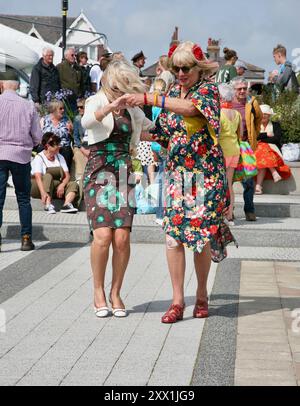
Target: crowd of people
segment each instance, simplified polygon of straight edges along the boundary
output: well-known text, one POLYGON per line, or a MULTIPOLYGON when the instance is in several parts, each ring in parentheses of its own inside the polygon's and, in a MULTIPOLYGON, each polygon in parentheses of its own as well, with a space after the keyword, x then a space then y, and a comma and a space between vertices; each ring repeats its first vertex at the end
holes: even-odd
MULTIPOLYGON (((77 213, 80 200, 84 198, 88 221, 93 237, 91 248, 91 263, 93 274, 95 315, 101 318, 110 315, 104 285, 110 247, 113 248, 112 264, 113 272, 109 299, 114 317, 127 317, 127 311, 121 297, 121 289, 130 256, 130 234, 137 204, 135 190, 137 183, 141 186, 157 184, 156 203, 157 222, 161 224, 166 234, 167 258, 173 290, 173 302, 161 320, 168 324, 182 320, 185 308, 184 289, 185 259, 185 247, 193 251, 198 286, 193 314, 195 318, 208 318, 207 280, 212 260, 220 263, 227 255, 226 246, 235 241, 229 226, 234 226, 234 193, 233 184, 236 170, 241 163, 241 142, 247 143, 250 152, 256 160, 257 176, 245 176, 242 180, 244 191, 244 208, 246 221, 256 221, 254 195, 263 193, 263 181, 270 178, 278 182, 292 175, 281 154, 281 126, 272 120, 273 111, 269 105, 261 105, 249 92, 248 83, 244 76, 248 66, 238 59, 237 51, 224 48, 225 65, 220 67, 217 62, 209 60, 199 45, 188 41, 182 43, 174 42, 166 55, 159 57, 154 81, 144 77, 142 71, 146 58, 142 51, 137 53, 129 63, 121 52, 101 54, 97 64, 89 67, 87 54, 71 48, 66 50, 64 59, 58 66, 53 66, 53 51, 47 48, 31 73, 30 92, 33 102, 21 98, 17 95, 18 79, 13 71, 1 72, 0 119, 0 227, 6 192, 7 179, 11 172, 18 202, 21 226, 22 250, 33 250, 31 197, 40 199, 46 212, 51 215, 56 213, 55 199, 63 199, 61 213, 77 213), (48 95, 58 94, 62 90, 67 91, 63 99, 48 99, 48 95), (43 114, 45 104, 48 112, 43 114), (69 116, 67 108, 74 114, 69 116)), ((280 92, 286 89, 297 90, 291 65, 286 59, 286 49, 280 44, 273 52, 275 62, 280 65, 280 70, 271 74, 270 79, 280 92)))

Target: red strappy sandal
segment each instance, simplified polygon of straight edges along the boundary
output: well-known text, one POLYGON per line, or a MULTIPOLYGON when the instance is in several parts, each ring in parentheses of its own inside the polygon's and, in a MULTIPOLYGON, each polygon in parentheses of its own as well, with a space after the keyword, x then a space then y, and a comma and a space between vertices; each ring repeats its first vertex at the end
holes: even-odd
POLYGON ((185 305, 181 306, 172 304, 169 308, 168 310, 163 317, 162 316, 161 322, 167 324, 172 324, 177 322, 183 320, 183 314, 185 309, 185 305))
POLYGON ((205 318, 209 317, 208 308, 208 300, 204 300, 200 301, 200 300, 196 302, 193 313, 193 317, 201 319, 201 318, 205 318))

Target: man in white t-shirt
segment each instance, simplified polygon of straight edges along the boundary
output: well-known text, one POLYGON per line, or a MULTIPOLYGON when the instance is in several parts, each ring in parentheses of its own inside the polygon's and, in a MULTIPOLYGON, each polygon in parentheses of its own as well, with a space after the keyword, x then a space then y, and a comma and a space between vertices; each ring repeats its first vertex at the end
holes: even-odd
POLYGON ((101 79, 106 68, 108 64, 111 60, 112 53, 107 52, 100 57, 98 61, 100 63, 93 65, 90 71, 91 85, 91 89, 93 93, 94 93, 98 92, 101 86, 101 79))

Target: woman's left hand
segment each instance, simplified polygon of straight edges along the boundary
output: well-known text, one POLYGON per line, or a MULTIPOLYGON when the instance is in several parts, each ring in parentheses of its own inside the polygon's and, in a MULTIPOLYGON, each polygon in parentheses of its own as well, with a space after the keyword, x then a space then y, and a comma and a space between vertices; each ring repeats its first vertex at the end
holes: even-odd
POLYGON ((66 124, 66 126, 68 130, 69 133, 72 133, 73 131, 73 125, 71 121, 68 121, 66 124))
POLYGON ((125 98, 127 105, 131 107, 142 106, 144 105, 144 95, 142 94, 127 94, 126 93, 125 98))

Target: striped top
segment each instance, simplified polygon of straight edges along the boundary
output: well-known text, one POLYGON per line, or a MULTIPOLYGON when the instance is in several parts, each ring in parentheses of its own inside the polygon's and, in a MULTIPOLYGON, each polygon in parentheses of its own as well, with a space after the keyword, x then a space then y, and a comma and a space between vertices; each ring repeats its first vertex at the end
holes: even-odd
POLYGON ((33 103, 22 98, 14 91, 6 90, 0 97, 0 160, 5 160, 22 164, 30 163, 31 158, 32 148, 41 142, 42 134, 38 114, 33 103))

